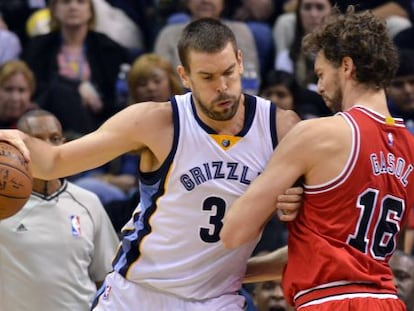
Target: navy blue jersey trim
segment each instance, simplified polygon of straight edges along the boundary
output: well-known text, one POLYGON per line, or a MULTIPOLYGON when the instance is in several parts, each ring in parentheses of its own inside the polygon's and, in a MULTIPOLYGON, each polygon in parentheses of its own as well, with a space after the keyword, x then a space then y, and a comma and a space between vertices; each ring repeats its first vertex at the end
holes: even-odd
MULTIPOLYGON (((234 135, 235 136, 243 137, 248 131, 249 130, 254 119, 254 118, 256 111, 256 97, 246 94, 244 94, 245 98, 245 120, 244 125, 242 129, 238 134, 234 135)), ((217 132, 204 123, 199 117, 196 110, 193 97, 191 95, 191 105, 194 117, 197 122, 201 128, 202 128, 209 134, 216 134, 217 132)))
POLYGON ((278 143, 277 133, 276 116, 276 104, 272 103, 271 102, 270 109, 270 125, 271 135, 273 147, 275 149, 278 143))
POLYGON ((245 100, 245 120, 243 128, 237 136, 242 136, 246 135, 252 124, 256 113, 257 100, 255 96, 247 95, 249 94, 244 94, 245 100))
POLYGON ((173 119, 174 133, 171 151, 162 165, 159 169, 153 172, 145 173, 139 172, 140 182, 149 185, 153 185, 159 182, 158 190, 151 196, 151 204, 144 212, 134 214, 133 219, 133 223, 135 224, 139 221, 139 217, 142 217, 143 228, 136 232, 137 238, 131 241, 128 237, 132 232, 122 237, 122 246, 119 250, 113 262, 114 268, 118 262, 124 255, 126 262, 118 271, 122 276, 126 277, 128 271, 132 264, 138 260, 141 254, 139 246, 144 238, 152 231, 149 219, 155 212, 157 208, 157 199, 165 193, 165 186, 168 170, 174 158, 177 149, 180 126, 179 128, 179 116, 177 103, 174 97, 171 101, 173 119))
MULTIPOLYGON (((152 204, 143 214, 143 218, 142 222, 144 225, 143 229, 137 232, 137 238, 133 240, 128 240, 125 236, 122 241, 122 246, 129 245, 128 250, 124 251, 122 247, 117 255, 117 260, 113 262, 116 263, 121 257, 124 252, 126 263, 120 268, 118 272, 125 278, 131 265, 139 259, 141 255, 140 247, 139 247, 142 241, 147 235, 151 233, 151 227, 149 221, 150 217, 155 213, 157 207, 156 203, 156 199, 164 194, 164 187, 160 187, 154 195, 151 200, 152 204), (126 242, 129 241, 130 243, 126 242)), ((139 214, 134 217, 134 225, 138 220, 139 214)), ((163 183, 159 184, 163 186, 163 183)))
MULTIPOLYGON (((153 185, 165 175, 166 175, 171 164, 174 158, 177 148, 180 128, 179 123, 179 119, 180 117, 178 111, 177 103, 175 97, 171 98, 172 113, 174 130, 172 146, 171 150, 169 154, 160 168, 155 171, 151 172, 143 172, 138 168, 138 177, 141 183, 148 185, 153 185)), ((137 167, 140 167, 139 162, 137 167)))

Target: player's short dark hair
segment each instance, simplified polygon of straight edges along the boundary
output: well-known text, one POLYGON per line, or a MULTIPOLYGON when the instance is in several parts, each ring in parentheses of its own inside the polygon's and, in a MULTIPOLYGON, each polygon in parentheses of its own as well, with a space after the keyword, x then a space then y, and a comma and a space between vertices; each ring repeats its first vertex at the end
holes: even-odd
POLYGON ((188 55, 190 51, 213 53, 219 52, 224 49, 227 44, 231 42, 235 52, 238 50, 235 36, 231 29, 220 21, 212 18, 201 18, 190 23, 185 27, 177 44, 178 52, 181 63, 185 69, 189 72, 190 70, 188 62, 188 55))
POLYGON ((305 53, 312 54, 322 51, 327 59, 335 66, 340 66, 344 57, 351 57, 356 67, 355 79, 361 83, 374 88, 387 87, 394 77, 398 67, 398 52, 387 31, 386 23, 383 19, 375 17, 372 12, 367 10, 359 12, 355 12, 354 6, 349 6, 344 14, 341 14, 337 8, 334 8, 332 14, 326 17, 324 23, 311 33, 305 36, 303 40, 303 48, 305 53))

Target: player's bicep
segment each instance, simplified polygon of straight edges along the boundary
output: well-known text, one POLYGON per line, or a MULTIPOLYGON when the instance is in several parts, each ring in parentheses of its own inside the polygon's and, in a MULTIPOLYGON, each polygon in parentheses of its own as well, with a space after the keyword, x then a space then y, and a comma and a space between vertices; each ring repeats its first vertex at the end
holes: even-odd
POLYGON ((295 184, 296 181, 306 172, 309 165, 309 159, 308 161, 310 151, 309 140, 307 130, 302 124, 296 126, 290 131, 286 135, 279 143, 275 151, 272 155, 262 175, 263 175, 264 183, 271 183, 272 180, 277 181, 277 185, 281 188, 280 191, 285 190, 295 184))

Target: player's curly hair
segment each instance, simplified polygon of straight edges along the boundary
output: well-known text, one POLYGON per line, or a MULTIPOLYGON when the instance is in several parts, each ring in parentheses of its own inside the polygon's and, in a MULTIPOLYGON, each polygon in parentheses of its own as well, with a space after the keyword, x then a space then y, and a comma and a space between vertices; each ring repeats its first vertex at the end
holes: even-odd
POLYGON ((325 22, 311 33, 305 36, 303 40, 303 49, 306 54, 314 54, 319 51, 323 51, 325 57, 335 66, 340 66, 344 57, 351 57, 356 67, 356 73, 354 78, 359 82, 373 88, 383 88, 387 86, 394 77, 398 66, 398 52, 387 32, 385 21, 376 17, 369 11, 355 12, 354 6, 349 6, 344 14, 341 14, 339 10, 335 7, 332 14, 325 19, 325 22))

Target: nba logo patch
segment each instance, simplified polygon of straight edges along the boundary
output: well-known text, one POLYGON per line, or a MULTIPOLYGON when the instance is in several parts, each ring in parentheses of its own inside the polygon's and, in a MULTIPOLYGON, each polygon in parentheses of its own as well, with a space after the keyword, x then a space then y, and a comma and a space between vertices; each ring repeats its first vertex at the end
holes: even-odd
POLYGON ((76 215, 72 215, 70 216, 71 222, 71 231, 72 235, 76 237, 80 237, 81 235, 80 217, 76 215))
POLYGON ((109 297, 111 290, 112 287, 108 285, 105 288, 102 298, 104 299, 102 300, 107 300, 109 297))
POLYGON ((393 133, 388 132, 387 137, 387 141, 389 146, 393 146, 394 142, 394 138, 392 134, 393 133))

